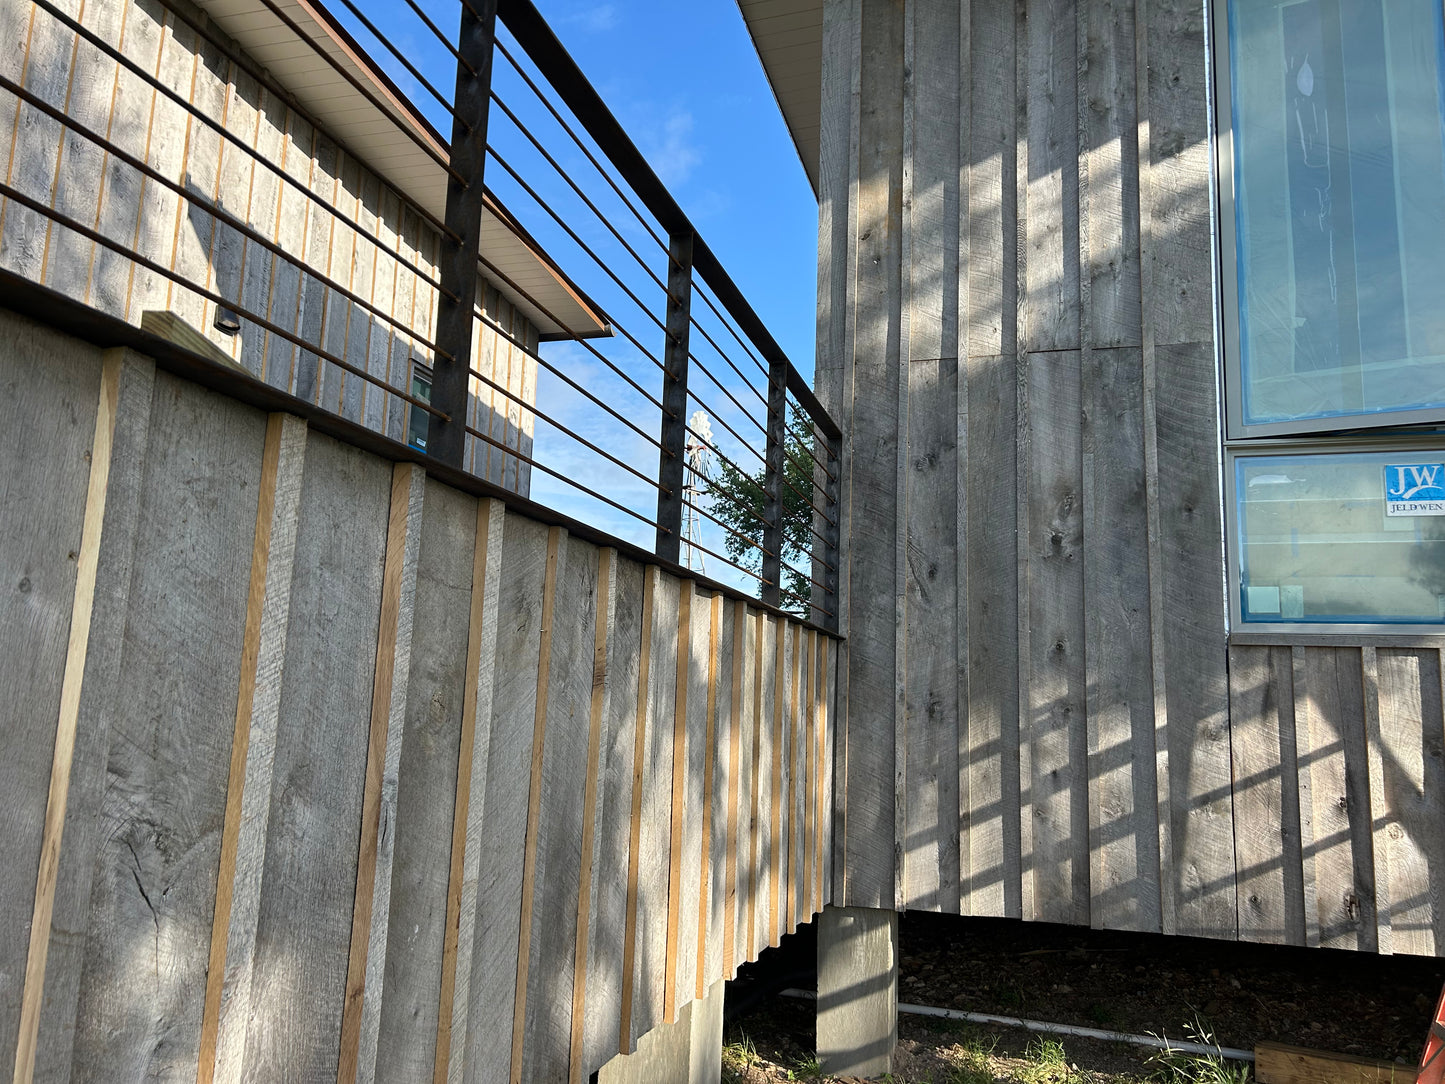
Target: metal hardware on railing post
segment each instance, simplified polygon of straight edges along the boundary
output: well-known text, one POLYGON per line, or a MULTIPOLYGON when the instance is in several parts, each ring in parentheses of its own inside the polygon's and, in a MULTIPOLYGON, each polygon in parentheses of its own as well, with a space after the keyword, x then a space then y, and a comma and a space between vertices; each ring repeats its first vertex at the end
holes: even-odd
POLYGON ((766 432, 765 465, 765 494, 761 600, 774 606, 781 605, 782 552, 783 548, 783 472, 785 468, 785 455, 788 363, 786 357, 780 354, 769 358, 768 414, 766 432))
POLYGON ((468 372, 474 329, 474 308, 480 274, 478 265, 484 198, 484 175, 497 0, 472 0, 461 9, 451 148, 452 177, 448 184, 445 225, 455 238, 442 237, 439 263, 442 291, 438 301, 436 341, 439 352, 433 367, 431 403, 449 415, 450 421, 434 423, 428 432, 428 453, 449 465, 462 466, 467 424, 468 372))
POLYGON ((842 563, 840 557, 841 516, 842 442, 841 436, 826 438, 827 455, 835 466, 831 476, 826 472, 814 472, 823 474, 824 505, 831 511, 831 522, 824 521, 822 532, 825 536, 824 554, 827 565, 823 567, 821 579, 827 586, 824 599, 825 610, 818 621, 831 632, 840 632, 840 607, 839 603, 842 563))
POLYGON ((659 557, 676 564, 681 562, 681 540, 683 519, 686 458, 691 284, 694 235, 690 230, 671 235, 669 248, 670 262, 666 326, 667 341, 664 356, 659 483, 656 552, 659 557))

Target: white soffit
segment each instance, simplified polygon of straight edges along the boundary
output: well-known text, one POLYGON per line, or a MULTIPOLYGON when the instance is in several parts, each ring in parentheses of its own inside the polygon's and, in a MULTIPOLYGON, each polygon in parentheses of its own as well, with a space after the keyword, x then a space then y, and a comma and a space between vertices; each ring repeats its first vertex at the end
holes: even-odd
POLYGON ((823 20, 823 0, 736 0, 807 175, 816 193, 820 155, 820 132, 823 20))
MULTIPOLYGON (((409 201, 440 220, 444 219, 448 178, 444 168, 407 133, 413 133, 445 159, 448 145, 317 0, 273 0, 274 6, 349 73, 368 93, 361 92, 259 0, 198 0, 215 23, 356 158, 409 201)), ((504 208, 490 201, 482 223, 480 247, 483 257, 517 285, 515 290, 484 265, 482 273, 537 326, 543 338, 566 337, 569 330, 585 337, 612 334, 606 316, 566 276, 504 208)))

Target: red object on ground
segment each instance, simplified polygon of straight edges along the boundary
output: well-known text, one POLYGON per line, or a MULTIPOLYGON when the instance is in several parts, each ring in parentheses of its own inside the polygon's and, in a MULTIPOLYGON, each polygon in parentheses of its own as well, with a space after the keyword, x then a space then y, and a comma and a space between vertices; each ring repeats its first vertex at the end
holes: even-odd
POLYGON ((1442 988, 1441 996, 1437 1003, 1434 1015, 1430 1025, 1418 1072, 1416 1084, 1445 1084, 1445 988, 1442 988))

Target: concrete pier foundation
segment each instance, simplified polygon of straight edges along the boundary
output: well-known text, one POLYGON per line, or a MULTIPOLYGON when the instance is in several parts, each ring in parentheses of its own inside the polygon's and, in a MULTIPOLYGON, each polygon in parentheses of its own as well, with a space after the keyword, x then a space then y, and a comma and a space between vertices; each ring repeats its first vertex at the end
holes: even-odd
POLYGON ((898 913, 890 910, 830 906, 820 915, 818 930, 817 1056, 824 1072, 831 1075, 872 1077, 891 1071, 895 1045, 898 995, 899 936, 898 913))

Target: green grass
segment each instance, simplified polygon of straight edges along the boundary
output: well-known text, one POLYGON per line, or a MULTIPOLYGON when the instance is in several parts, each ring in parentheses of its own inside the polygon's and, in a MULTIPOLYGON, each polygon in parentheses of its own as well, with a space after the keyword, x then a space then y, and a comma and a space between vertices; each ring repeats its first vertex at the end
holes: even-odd
POLYGON ((736 1084, 743 1079, 748 1068, 758 1060, 758 1054, 752 1041, 745 1033, 739 1032, 739 1038, 733 1042, 724 1045, 722 1053, 722 1078, 725 1084, 736 1084))
MULTIPOLYGON (((1154 1069, 1150 1079, 1158 1084, 1250 1084, 1252 1073, 1248 1064, 1228 1060, 1217 1054, 1201 1054, 1168 1047, 1148 1058, 1154 1069)), ((1198 1044, 1218 1046, 1218 1042, 1209 1026, 1198 1015, 1185 1029, 1188 1040, 1198 1044)))
POLYGON ((789 1079, 804 1081, 819 1078, 822 1074, 822 1069, 815 1055, 807 1055, 800 1058, 787 1070, 789 1079))

